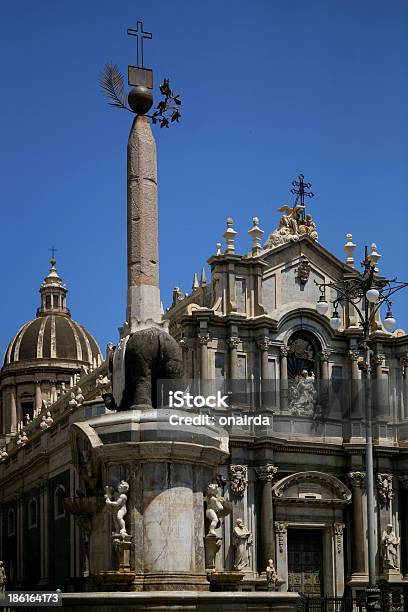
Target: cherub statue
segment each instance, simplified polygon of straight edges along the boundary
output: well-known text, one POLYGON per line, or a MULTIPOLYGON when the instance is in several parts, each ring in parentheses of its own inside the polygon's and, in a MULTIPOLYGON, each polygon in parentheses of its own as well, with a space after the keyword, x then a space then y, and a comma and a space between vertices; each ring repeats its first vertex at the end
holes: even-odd
POLYGON ((77 391, 77 395, 75 396, 76 402, 77 400, 78 405, 81 405, 85 399, 82 393, 82 391, 80 387, 78 387, 77 391))
POLYGON ((309 215, 306 215, 305 224, 306 230, 308 234, 312 240, 317 241, 318 239, 318 235, 316 225, 313 221, 311 215, 307 214, 309 215))
POLYGON ((218 526, 221 518, 228 515, 231 511, 231 506, 223 497, 218 495, 218 486, 214 483, 210 483, 207 488, 207 493, 206 502, 207 506, 206 513, 206 517, 210 522, 210 523, 207 535, 211 535, 216 536, 215 530, 218 526))
POLYGON ((126 481, 122 480, 118 487, 119 497, 115 500, 111 500, 111 498, 113 491, 112 487, 106 486, 105 488, 107 492, 104 497, 106 506, 112 513, 116 532, 111 535, 128 536, 124 518, 127 513, 126 502, 127 504, 127 493, 129 489, 129 485, 126 481))

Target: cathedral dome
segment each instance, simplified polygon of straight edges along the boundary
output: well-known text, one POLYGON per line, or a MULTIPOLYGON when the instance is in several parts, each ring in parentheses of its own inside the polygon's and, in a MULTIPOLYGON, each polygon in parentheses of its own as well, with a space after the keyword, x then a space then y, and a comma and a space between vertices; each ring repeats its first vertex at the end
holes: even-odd
POLYGON ((14 363, 31 361, 39 359, 84 362, 90 365, 100 364, 101 355, 99 347, 90 333, 78 323, 72 320, 67 316, 56 314, 44 315, 26 323, 17 333, 9 344, 5 355, 4 366, 14 363))
POLYGON ((31 362, 37 363, 41 360, 50 361, 73 362, 95 367, 102 362, 101 352, 93 336, 82 326, 71 319, 70 312, 66 305, 66 299, 67 289, 58 274, 55 267, 55 259, 52 259, 50 272, 40 287, 41 305, 37 312, 36 318, 24 324, 15 335, 7 347, 4 358, 4 367, 31 362))

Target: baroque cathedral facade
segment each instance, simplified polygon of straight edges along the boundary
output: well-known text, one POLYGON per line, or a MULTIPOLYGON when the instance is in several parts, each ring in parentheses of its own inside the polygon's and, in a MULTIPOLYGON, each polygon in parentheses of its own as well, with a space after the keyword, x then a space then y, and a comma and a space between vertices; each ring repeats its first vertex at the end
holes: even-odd
MULTIPOLYGON (((215 416, 233 415, 235 424, 227 424, 229 457, 214 475, 221 495, 231 502, 232 512, 223 520, 217 567, 232 571, 236 565, 234 529, 239 519, 249 535, 246 558, 239 563, 244 575, 240 588, 247 591, 266 590, 265 570, 271 558, 275 565, 280 590, 340 597, 346 592, 355 592, 367 585, 365 437, 362 380, 361 332, 353 306, 339 304, 340 328, 334 331, 328 322, 332 312, 320 316, 315 308, 320 296, 318 284, 340 281, 360 274, 355 266, 353 237, 347 236, 345 261, 341 261, 318 242, 317 230, 310 216, 301 221, 296 208, 283 207, 279 225, 265 241, 257 217, 249 231, 253 246, 244 254, 236 253, 233 220, 228 218, 224 246, 217 244, 217 252, 208 259, 212 278, 195 277, 190 295, 175 287, 172 303, 163 316, 171 334, 182 347, 185 383, 199 392, 218 390, 229 396, 229 407, 212 410, 215 416), (268 417, 259 424, 238 417, 259 414, 268 417)), ((73 457, 70 435, 70 426, 110 412, 103 399, 109 392, 108 367, 95 340, 87 330, 72 320, 66 302, 66 290, 52 259, 50 271, 40 288, 41 302, 36 318, 20 327, 6 349, 0 377, 1 424, 0 475, 0 558, 4 560, 8 590, 47 589, 82 590, 93 576, 95 555, 89 550, 90 522, 75 513, 75 503, 94 484, 90 462, 73 457)), ((373 343, 375 399, 374 465, 377 490, 376 499, 377 575, 392 585, 403 585, 408 571, 408 459, 406 448, 408 397, 408 336, 402 331, 386 332, 378 315, 373 343), (394 569, 387 561, 381 539, 389 524, 396 539, 394 569)), ((380 258, 374 244, 369 256, 376 266, 380 258)))

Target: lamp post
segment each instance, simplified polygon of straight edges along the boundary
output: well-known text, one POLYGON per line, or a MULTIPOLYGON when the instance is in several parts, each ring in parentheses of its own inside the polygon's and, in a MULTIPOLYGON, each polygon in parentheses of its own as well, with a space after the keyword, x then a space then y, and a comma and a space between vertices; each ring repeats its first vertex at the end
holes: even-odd
POLYGON ((383 324, 384 328, 389 332, 395 327, 396 323, 391 311, 391 296, 403 288, 408 286, 408 283, 380 277, 376 274, 375 259, 368 256, 366 246, 365 251, 365 258, 362 264, 364 272, 339 282, 323 283, 316 283, 321 291, 321 295, 316 306, 317 312, 322 315, 326 314, 330 306, 326 298, 326 289, 336 291, 336 297, 332 300, 333 312, 330 322, 331 327, 336 331, 341 327, 342 321, 338 312, 339 302, 352 304, 359 318, 359 323, 363 332, 363 337, 365 382, 366 457, 367 499, 368 566, 367 610, 380 610, 380 595, 377 583, 375 560, 376 553, 374 499, 374 476, 372 426, 372 399, 370 342, 372 333, 377 330, 374 326, 375 318, 383 304, 387 304, 387 311, 383 324))

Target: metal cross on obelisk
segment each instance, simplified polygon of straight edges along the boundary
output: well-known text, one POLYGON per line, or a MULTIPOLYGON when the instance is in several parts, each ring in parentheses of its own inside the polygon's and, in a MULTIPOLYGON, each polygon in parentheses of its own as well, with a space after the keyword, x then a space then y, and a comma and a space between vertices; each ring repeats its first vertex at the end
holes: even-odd
MULTIPOLYGON (((136 29, 129 28, 126 33, 129 35, 136 36, 137 41, 136 52, 137 65, 135 66, 128 65, 128 85, 135 87, 144 87, 151 91, 153 87, 153 71, 144 67, 144 39, 152 39, 152 33, 143 31, 143 22, 138 20, 136 29)), ((135 112, 139 112, 137 109, 135 112)))
POLYGON ((291 193, 297 195, 294 206, 298 205, 300 199, 300 204, 302 207, 300 214, 302 220, 305 221, 305 196, 310 197, 314 197, 314 194, 312 192, 308 192, 304 189, 310 189, 311 183, 310 182, 304 183, 304 174, 298 175, 299 181, 293 180, 292 184, 294 188, 291 189, 291 193))
POLYGON ((126 31, 128 35, 136 36, 137 40, 137 67, 143 68, 144 66, 143 43, 143 39, 152 39, 152 33, 143 31, 143 21, 137 21, 137 28, 135 29, 130 28, 126 31), (139 64, 139 57, 141 60, 141 64, 139 64), (140 30, 138 29, 140 25, 140 30))

